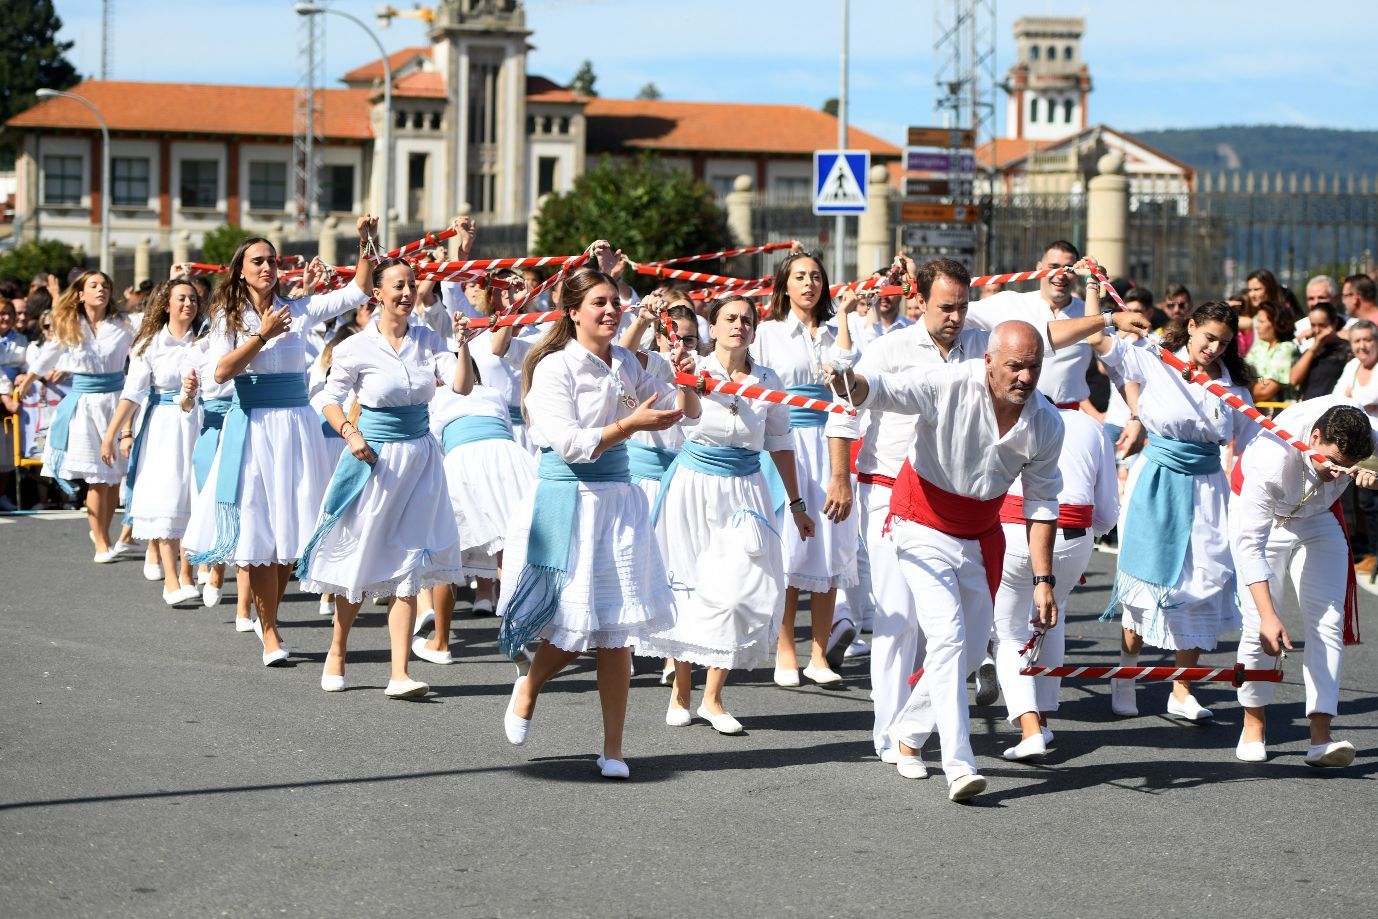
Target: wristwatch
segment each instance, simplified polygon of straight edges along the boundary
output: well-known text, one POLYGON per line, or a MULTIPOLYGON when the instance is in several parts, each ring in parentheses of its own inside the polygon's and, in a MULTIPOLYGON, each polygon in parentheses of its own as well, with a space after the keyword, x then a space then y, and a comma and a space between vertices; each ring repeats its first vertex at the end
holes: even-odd
POLYGON ((1051 575, 1034 575, 1032 580, 1035 587, 1042 583, 1046 583, 1051 587, 1056 587, 1056 580, 1055 576, 1050 574, 1051 575))

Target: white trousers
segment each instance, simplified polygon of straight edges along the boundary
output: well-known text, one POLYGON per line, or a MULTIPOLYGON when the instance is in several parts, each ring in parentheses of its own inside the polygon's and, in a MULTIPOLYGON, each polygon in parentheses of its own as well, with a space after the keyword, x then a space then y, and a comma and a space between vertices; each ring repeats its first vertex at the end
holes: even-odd
POLYGON ((892 538, 882 533, 889 510, 891 491, 886 485, 859 484, 857 502, 868 556, 874 605, 870 656, 871 688, 874 707, 873 740, 878 755, 890 747, 889 729, 897 713, 910 694, 907 680, 918 668, 923 658, 924 643, 915 609, 914 598, 901 570, 892 538))
MULTIPOLYGON (((1305 627, 1303 665, 1307 715, 1318 713, 1336 715, 1343 653, 1343 616, 1349 556, 1345 538, 1337 520, 1328 512, 1288 522, 1271 530, 1265 553, 1273 575, 1268 585, 1275 609, 1282 615, 1284 604, 1284 577, 1289 570, 1305 627)), ((1244 628, 1236 659, 1250 669, 1267 669, 1274 666, 1274 659, 1264 653, 1259 640, 1260 616, 1247 585, 1239 584, 1239 596, 1244 628)), ((1240 705, 1251 708, 1265 706, 1272 701, 1276 683, 1250 681, 1237 690, 1240 705)), ((1230 515, 1231 525, 1240 516, 1230 515)), ((1303 636, 1290 633, 1294 641, 1303 636)))
POLYGON ((935 729, 939 735, 944 772, 949 782, 977 771, 970 743, 970 727, 966 680, 983 658, 992 627, 993 605, 978 541, 957 538, 909 521, 896 521, 891 529, 900 568, 910 590, 926 645, 923 673, 891 727, 892 736, 911 748, 921 748, 935 729))
MULTIPOLYGON (((1054 677, 1031 677, 1019 675, 1026 661, 1019 652, 1032 636, 1033 600, 1032 568, 1028 551, 1027 530, 1024 524, 1005 524, 1006 546, 1001 582, 994 604, 995 658, 998 678, 1011 724, 1026 712, 1047 714, 1058 710, 1061 679, 1054 677)), ((1039 666, 1059 666, 1064 662, 1065 648, 1064 622, 1068 597, 1087 568, 1093 549, 1091 533, 1066 541, 1059 527, 1053 549, 1054 596, 1059 612, 1058 625, 1045 632, 1038 662, 1039 666)))

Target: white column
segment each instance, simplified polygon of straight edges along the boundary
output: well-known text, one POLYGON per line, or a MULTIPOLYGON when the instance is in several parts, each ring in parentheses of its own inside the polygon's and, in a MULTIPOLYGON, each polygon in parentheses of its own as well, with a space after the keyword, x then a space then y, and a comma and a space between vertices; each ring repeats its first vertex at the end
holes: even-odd
POLYGON ((1087 210, 1087 255, 1096 259, 1110 277, 1126 274, 1127 267, 1127 242, 1129 215, 1129 181, 1125 174, 1123 155, 1117 151, 1111 151, 1101 157, 1097 165, 1099 174, 1088 181, 1087 210))

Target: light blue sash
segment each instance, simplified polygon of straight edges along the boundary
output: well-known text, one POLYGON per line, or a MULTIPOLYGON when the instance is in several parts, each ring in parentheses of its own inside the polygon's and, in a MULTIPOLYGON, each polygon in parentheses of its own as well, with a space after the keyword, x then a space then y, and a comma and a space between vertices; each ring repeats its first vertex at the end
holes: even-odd
POLYGON ((509 405, 508 408, 510 422, 514 427, 527 424, 524 416, 520 405, 509 405))
POLYGON ((664 475, 676 458, 677 452, 671 449, 650 446, 630 439, 626 444, 628 450, 631 481, 635 484, 647 479, 661 481, 664 475))
MULTIPOLYGON (((827 419, 827 413, 822 411, 791 406, 789 409, 790 429, 823 427, 827 419)), ((789 394, 824 401, 831 401, 832 395, 826 387, 820 384, 804 384, 786 388, 789 394)))
POLYGON ((71 420, 82 395, 117 392, 122 390, 125 376, 123 370, 109 373, 94 374, 76 373, 72 375, 71 388, 60 402, 48 431, 49 464, 54 474, 54 480, 62 491, 69 497, 75 494, 75 488, 71 482, 61 478, 60 473, 68 446, 71 420))
POLYGON ((160 391, 150 387, 142 420, 130 451, 125 483, 127 491, 126 506, 123 522, 130 525, 133 519, 132 510, 132 500, 137 468, 154 408, 159 405, 174 405, 178 400, 180 390, 160 391))
POLYGON ((324 416, 323 413, 317 412, 320 419, 321 430, 323 437, 327 440, 343 440, 341 436, 324 416))
POLYGON ((594 462, 569 464, 547 448, 542 450, 538 473, 538 481, 527 545, 526 563, 511 596, 507 601, 499 636, 499 647, 508 657, 514 657, 552 620, 558 608, 568 563, 578 504, 580 482, 613 482, 630 483, 628 452, 624 443, 606 449, 594 462))
POLYGON ((243 374, 234 378, 235 395, 222 427, 219 464, 216 482, 216 543, 208 550, 190 555, 188 560, 195 565, 220 563, 228 559, 238 542, 240 529, 239 508, 239 494, 250 413, 257 409, 301 407, 310 405, 305 372, 270 374, 243 374))
POLYGON ((471 415, 458 418, 448 423, 443 430, 441 439, 442 449, 445 454, 460 446, 490 440, 514 440, 512 433, 508 426, 502 419, 490 416, 471 415))
POLYGON ((687 440, 683 448, 661 480, 661 486, 652 513, 652 523, 658 522, 663 502, 677 469, 681 467, 706 474, 725 477, 745 477, 759 472, 765 477, 777 521, 785 508, 787 495, 778 471, 769 453, 738 447, 706 445, 687 440))
POLYGON ((202 419, 201 428, 193 452, 193 470, 198 491, 204 487, 218 446, 226 415, 232 404, 230 399, 229 398, 202 400, 202 419))
POLYGON ((1159 598, 1159 608, 1182 574, 1194 520, 1194 476, 1221 472, 1220 447, 1217 443, 1179 440, 1154 434, 1149 439, 1142 455, 1145 465, 1137 479, 1126 514, 1115 588, 1103 619, 1110 618, 1127 584, 1123 579, 1132 579, 1151 587, 1159 598))
MULTIPOLYGON (((306 578, 313 551, 360 495, 374 470, 374 465, 359 459, 346 449, 341 455, 326 492, 320 518, 314 532, 301 552, 295 573, 298 578, 306 578)), ((378 454, 383 443, 413 440, 429 435, 429 405, 421 404, 395 407, 361 408, 358 424, 360 433, 371 448, 378 454)))

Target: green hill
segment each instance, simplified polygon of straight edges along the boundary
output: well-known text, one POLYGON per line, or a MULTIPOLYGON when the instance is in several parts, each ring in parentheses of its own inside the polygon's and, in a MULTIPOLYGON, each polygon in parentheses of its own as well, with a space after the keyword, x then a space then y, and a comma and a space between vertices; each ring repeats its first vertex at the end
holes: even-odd
POLYGON ((1243 171, 1351 175, 1378 175, 1378 131, 1355 131, 1285 126, 1223 126, 1203 129, 1178 129, 1132 132, 1133 136, 1197 169, 1210 171, 1239 169, 1243 171))

